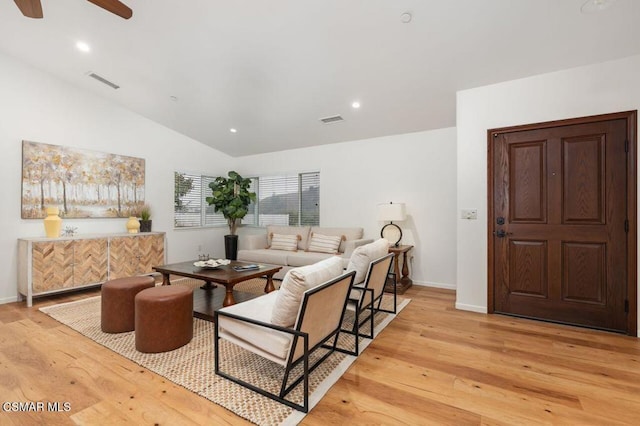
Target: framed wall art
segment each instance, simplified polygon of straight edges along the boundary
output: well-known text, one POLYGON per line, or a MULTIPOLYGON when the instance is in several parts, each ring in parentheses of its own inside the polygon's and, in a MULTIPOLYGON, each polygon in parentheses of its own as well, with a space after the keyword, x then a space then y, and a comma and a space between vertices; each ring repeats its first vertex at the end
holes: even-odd
POLYGON ((22 194, 21 215, 22 219, 33 219, 46 217, 45 207, 58 207, 62 217, 71 218, 92 218, 127 217, 135 214, 144 203, 145 159, 34 142, 22 141, 22 194))

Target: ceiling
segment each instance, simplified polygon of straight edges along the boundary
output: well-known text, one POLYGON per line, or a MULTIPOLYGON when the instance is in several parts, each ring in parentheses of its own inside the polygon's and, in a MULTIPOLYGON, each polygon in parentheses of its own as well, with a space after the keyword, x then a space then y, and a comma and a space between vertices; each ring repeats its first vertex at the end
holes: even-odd
POLYGON ((92 91, 165 126, 233 156, 238 156, 455 126, 455 91, 522 77, 629 56, 640 53, 640 0, 618 0, 602 13, 584 14, 580 9, 585 0, 235 0, 122 0, 133 9, 133 17, 126 21, 84 0, 42 0, 44 19, 36 20, 23 17, 12 0, 0 0, 0 50, 74 85, 92 91), (87 76, 91 71, 121 86, 117 91, 87 76), (345 119, 341 123, 323 124, 318 119, 339 114, 345 119), (81 53, 74 45, 79 39, 91 45, 91 53, 81 53), (404 11, 412 14, 411 23, 400 22, 404 11), (362 105, 356 111, 350 104, 357 99, 362 105))

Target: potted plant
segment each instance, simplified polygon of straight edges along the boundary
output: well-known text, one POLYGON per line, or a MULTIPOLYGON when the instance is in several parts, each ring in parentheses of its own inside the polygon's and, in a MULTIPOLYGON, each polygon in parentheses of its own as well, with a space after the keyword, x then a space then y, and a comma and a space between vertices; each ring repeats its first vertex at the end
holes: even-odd
POLYGON ((150 206, 148 204, 144 204, 140 209, 139 213, 140 217, 140 232, 150 232, 152 227, 151 212, 150 206))
POLYGON ((247 214, 250 203, 256 199, 256 193, 249 191, 251 180, 247 178, 244 178, 234 171, 229 171, 228 177, 217 177, 213 182, 209 183, 209 187, 212 191, 212 196, 206 198, 207 203, 214 206, 214 211, 222 213, 227 222, 229 227, 230 235, 225 235, 225 254, 227 259, 236 260, 237 256, 237 242, 238 238, 236 234, 237 227, 241 221, 247 214))

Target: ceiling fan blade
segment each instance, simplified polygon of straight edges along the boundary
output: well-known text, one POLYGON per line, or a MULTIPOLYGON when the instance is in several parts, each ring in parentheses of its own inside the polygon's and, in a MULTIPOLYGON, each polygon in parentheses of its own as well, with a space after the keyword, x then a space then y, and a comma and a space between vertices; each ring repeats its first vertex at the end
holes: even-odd
POLYGON ((117 0, 86 0, 102 8, 123 18, 128 19, 132 17, 132 9, 127 6, 121 2, 117 0))
POLYGON ((43 18, 43 13, 41 4, 40 0, 14 0, 14 1, 24 16, 31 18, 36 18, 38 19, 43 18))

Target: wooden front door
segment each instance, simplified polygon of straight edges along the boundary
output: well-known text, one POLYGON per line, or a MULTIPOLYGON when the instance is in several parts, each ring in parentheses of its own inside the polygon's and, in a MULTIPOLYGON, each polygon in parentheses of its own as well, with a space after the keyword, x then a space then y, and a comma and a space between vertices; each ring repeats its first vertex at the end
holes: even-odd
POLYGON ((635 112, 631 112, 489 131, 490 201, 490 242, 489 311, 635 334, 636 327, 635 194, 635 112))

